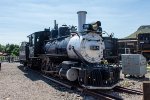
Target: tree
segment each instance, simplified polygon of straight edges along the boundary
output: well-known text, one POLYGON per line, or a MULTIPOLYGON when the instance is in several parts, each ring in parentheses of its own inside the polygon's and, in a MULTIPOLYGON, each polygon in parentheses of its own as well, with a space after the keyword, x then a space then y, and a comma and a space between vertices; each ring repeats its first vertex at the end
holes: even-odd
POLYGON ((5 52, 5 46, 4 46, 0 44, 0 52, 5 52))
POLYGON ((19 56, 19 45, 11 44, 6 44, 6 46, 4 46, 0 44, 0 52, 4 52, 10 55, 17 56, 19 56))
POLYGON ((12 50, 11 55, 19 56, 19 46, 16 45, 14 49, 12 50))

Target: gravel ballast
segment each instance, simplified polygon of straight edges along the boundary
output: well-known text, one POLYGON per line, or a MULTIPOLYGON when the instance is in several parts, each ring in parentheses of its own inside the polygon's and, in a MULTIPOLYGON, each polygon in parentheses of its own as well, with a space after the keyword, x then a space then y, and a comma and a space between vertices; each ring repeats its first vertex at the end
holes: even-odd
POLYGON ((83 98, 83 97, 71 90, 67 90, 67 89, 48 80, 44 78, 39 74, 32 71, 26 70, 18 63, 2 63, 2 68, 0 72, 0 100, 82 100, 83 98))
MULTIPOLYGON (((93 98, 93 97, 85 95, 80 92, 71 90, 57 84, 45 78, 41 75, 40 74, 35 72, 36 71, 29 70, 27 67, 26 69, 18 63, 10 63, 4 62, 3 61, 2 66, 0 73, 0 100, 97 100, 93 98)), ((146 74, 146 79, 127 78, 124 78, 124 81, 120 82, 119 86, 120 85, 129 88, 133 89, 137 89, 142 91, 142 82, 145 81, 149 80, 150 73, 146 74)), ((136 95, 124 93, 113 92, 109 91, 108 93, 112 94, 113 95, 117 95, 120 97, 121 97, 126 100, 142 100, 144 96, 140 95, 136 95)), ((121 74, 122 79, 123 78, 123 74, 121 74)))

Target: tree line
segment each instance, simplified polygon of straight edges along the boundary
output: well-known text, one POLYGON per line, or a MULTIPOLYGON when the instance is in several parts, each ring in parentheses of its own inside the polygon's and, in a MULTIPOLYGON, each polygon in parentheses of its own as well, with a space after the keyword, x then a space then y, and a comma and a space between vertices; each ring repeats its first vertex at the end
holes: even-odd
POLYGON ((10 44, 2 45, 0 43, 0 52, 5 53, 8 55, 17 56, 19 56, 19 45, 14 44, 10 44))

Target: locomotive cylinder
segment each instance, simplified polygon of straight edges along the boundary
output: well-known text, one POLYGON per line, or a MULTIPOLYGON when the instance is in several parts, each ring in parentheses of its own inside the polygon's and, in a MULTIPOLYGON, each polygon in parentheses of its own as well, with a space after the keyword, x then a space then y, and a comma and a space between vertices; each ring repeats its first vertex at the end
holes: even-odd
POLYGON ((78 77, 78 71, 77 70, 72 68, 70 69, 65 69, 61 68, 59 72, 59 74, 60 76, 65 78, 69 80, 70 81, 75 81, 78 77))

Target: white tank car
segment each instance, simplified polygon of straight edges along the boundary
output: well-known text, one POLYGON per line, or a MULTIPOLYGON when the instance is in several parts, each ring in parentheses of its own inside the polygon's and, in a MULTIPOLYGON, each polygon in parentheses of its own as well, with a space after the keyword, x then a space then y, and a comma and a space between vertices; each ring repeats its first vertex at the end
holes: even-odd
POLYGON ((19 57, 20 63, 23 63, 21 64, 26 65, 27 58, 28 50, 26 47, 28 43, 29 42, 22 42, 20 48, 19 53, 19 57))
POLYGON ((22 60, 26 60, 26 47, 25 47, 27 43, 28 42, 22 42, 21 45, 19 52, 19 59, 22 60))

